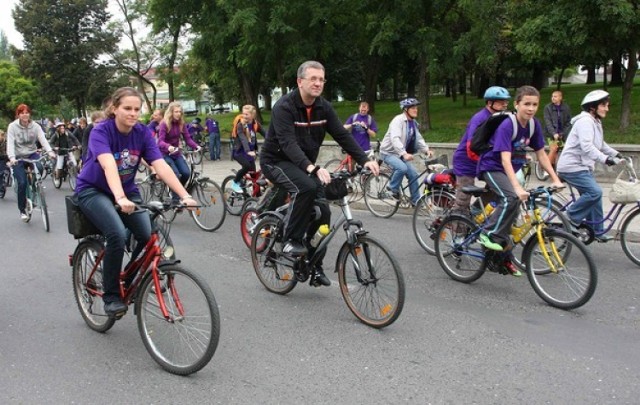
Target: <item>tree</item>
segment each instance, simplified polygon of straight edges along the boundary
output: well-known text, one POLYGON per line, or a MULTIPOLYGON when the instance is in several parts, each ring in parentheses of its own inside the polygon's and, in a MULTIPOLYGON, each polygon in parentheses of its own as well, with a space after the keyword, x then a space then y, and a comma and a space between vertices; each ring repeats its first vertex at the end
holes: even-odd
POLYGON ((24 49, 19 55, 18 62, 25 74, 39 81, 43 99, 52 104, 56 104, 62 95, 73 102, 79 116, 85 111, 93 81, 103 78, 99 68, 105 64, 98 61, 100 56, 113 51, 117 38, 104 28, 109 17, 106 0, 25 0, 16 5, 12 12, 16 28, 24 37, 24 49))
POLYGON ((17 65, 9 61, 0 61, 0 114, 8 120, 12 120, 15 115, 15 110, 19 104, 24 103, 33 106, 37 100, 37 86, 30 80, 21 75, 17 65))
POLYGON ((9 44, 8 39, 3 30, 0 30, 0 61, 3 60, 11 60, 11 57, 9 49, 9 44))

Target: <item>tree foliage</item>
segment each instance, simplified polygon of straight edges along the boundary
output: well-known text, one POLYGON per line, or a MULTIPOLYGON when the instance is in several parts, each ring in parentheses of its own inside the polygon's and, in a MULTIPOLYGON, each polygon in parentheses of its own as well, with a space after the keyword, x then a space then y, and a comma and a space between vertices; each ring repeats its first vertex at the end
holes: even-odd
POLYGON ((24 103, 34 106, 37 100, 37 87, 32 81, 21 74, 17 65, 9 61, 0 61, 0 114, 7 120, 13 119, 15 115, 15 110, 19 104, 24 103))

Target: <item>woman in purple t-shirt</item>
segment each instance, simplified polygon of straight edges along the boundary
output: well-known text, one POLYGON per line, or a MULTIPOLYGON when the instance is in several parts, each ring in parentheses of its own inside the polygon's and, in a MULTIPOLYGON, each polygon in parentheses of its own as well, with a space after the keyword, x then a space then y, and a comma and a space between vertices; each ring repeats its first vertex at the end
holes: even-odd
MULTIPOLYGON (((534 150, 541 165, 550 175, 555 187, 564 187, 552 167, 544 149, 544 141, 540 122, 534 118, 538 108, 540 96, 538 90, 531 86, 523 86, 517 89, 515 100, 516 117, 518 132, 514 139, 513 135, 514 129, 512 119, 506 119, 500 124, 489 142, 492 148, 481 156, 478 166, 479 178, 485 181, 498 198, 494 213, 490 215, 485 226, 485 232, 480 237, 480 243, 488 249, 502 251, 509 242, 509 236, 512 223, 519 214, 519 203, 527 198, 529 194, 519 182, 515 174, 523 165, 526 161, 526 148, 529 147, 534 150), (529 125, 535 125, 533 136, 529 136, 530 132, 529 125)), ((518 275, 517 269, 513 274, 518 275)))
POLYGON ((148 128, 144 125, 138 122, 142 105, 142 96, 133 88, 126 87, 116 90, 106 111, 107 119, 96 125, 91 132, 86 161, 77 181, 76 195, 82 211, 104 236, 106 241, 103 269, 104 309, 107 315, 119 317, 126 312, 127 306, 120 300, 118 276, 122 267, 127 229, 133 234, 138 242, 131 258, 136 258, 151 236, 151 223, 147 211, 141 210, 136 211, 136 203, 143 203, 135 182, 138 164, 142 158, 151 164, 158 176, 176 193, 180 196, 182 203, 188 206, 198 205, 188 193, 163 158, 148 128))

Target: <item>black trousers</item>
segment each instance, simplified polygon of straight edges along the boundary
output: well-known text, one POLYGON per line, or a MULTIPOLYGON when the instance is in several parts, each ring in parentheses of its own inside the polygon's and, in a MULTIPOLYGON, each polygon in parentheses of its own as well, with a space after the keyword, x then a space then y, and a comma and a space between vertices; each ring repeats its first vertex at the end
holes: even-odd
POLYGON ((241 165, 241 169, 237 171, 234 181, 238 184, 249 171, 255 171, 256 167, 255 160, 251 160, 242 154, 234 154, 233 159, 237 161, 241 165))

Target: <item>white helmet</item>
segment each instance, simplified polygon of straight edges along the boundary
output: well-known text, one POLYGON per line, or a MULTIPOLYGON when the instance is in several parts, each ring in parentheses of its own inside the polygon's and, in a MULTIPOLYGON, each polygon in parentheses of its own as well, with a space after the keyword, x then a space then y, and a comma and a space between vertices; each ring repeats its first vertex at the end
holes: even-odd
POLYGON ((583 99, 581 103, 582 110, 589 112, 591 108, 597 108, 598 105, 609 100, 609 93, 603 90, 595 90, 588 93, 583 99))

